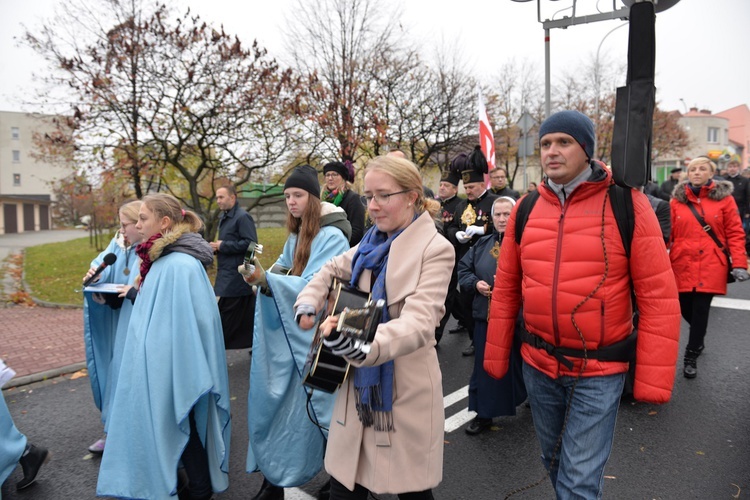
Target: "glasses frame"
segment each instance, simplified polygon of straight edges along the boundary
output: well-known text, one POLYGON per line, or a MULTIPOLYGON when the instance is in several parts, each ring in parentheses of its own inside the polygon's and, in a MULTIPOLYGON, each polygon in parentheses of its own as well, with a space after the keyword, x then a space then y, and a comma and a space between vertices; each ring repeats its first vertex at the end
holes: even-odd
POLYGON ((369 195, 363 195, 359 198, 365 207, 369 206, 373 199, 380 206, 384 206, 388 204, 392 196, 402 194, 408 193, 412 191, 411 189, 404 190, 392 193, 369 195))

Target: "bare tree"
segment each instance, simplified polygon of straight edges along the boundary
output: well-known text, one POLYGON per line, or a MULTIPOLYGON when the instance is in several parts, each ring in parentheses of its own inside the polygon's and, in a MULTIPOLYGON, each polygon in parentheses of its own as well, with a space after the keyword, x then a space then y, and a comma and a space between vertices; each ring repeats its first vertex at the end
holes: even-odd
POLYGON ((488 90, 488 102, 487 107, 494 121, 494 128, 496 152, 498 163, 503 165, 508 172, 509 184, 513 187, 521 165, 519 158, 519 151, 520 131, 517 124, 524 112, 529 112, 533 116, 535 110, 542 108, 542 97, 539 84, 541 79, 535 66, 525 61, 520 63, 513 59, 503 65, 488 90))
MULTIPOLYGON (((308 77, 308 87, 311 95, 306 108, 308 113, 307 130, 309 141, 322 149, 322 154, 347 159, 354 159, 362 143, 377 142, 379 121, 373 124, 374 108, 373 103, 374 93, 372 75, 378 73, 377 68, 387 59, 393 60, 400 50, 399 43, 402 34, 397 21, 399 10, 387 8, 371 0, 324 0, 313 2, 297 1, 294 10, 294 16, 289 18, 287 46, 297 70, 308 77)), ((375 115, 376 120, 383 119, 375 115)))
POLYGON ((275 165, 290 149, 296 135, 292 132, 303 96, 291 71, 282 69, 257 43, 247 48, 236 38, 210 26, 189 12, 174 21, 164 6, 143 7, 140 1, 102 0, 109 13, 94 12, 84 3, 70 0, 64 4, 68 18, 57 17, 37 35, 27 32, 26 41, 62 72, 49 82, 63 84, 71 91, 76 146, 80 157, 98 171, 103 167, 127 173, 137 198, 152 189, 167 189, 205 219, 209 238, 215 230, 215 189, 218 181, 241 185, 249 180, 268 176, 266 169, 275 165), (84 21, 90 35, 88 44, 68 43, 66 30, 58 31, 59 23, 74 25, 84 21))
POLYGON ((55 17, 46 23, 37 34, 26 30, 25 42, 48 60, 52 70, 44 78, 52 88, 66 88, 69 92, 63 102, 51 103, 66 106, 72 110, 79 164, 99 165, 101 158, 119 151, 129 159, 128 171, 135 194, 140 198, 143 193, 142 178, 145 168, 140 153, 144 138, 140 137, 142 93, 147 80, 141 69, 143 50, 149 43, 146 39, 146 21, 154 11, 165 8, 137 0, 104 0, 98 3, 70 0, 59 5, 55 17))

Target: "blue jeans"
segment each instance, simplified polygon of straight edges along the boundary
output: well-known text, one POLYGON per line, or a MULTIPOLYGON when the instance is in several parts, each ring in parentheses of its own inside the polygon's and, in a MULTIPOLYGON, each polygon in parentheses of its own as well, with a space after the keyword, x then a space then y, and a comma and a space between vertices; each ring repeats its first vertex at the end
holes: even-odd
POLYGON ((626 373, 607 376, 581 377, 575 389, 567 422, 559 449, 555 450, 565 419, 566 409, 576 377, 565 376, 554 380, 524 362, 523 373, 531 407, 535 429, 542 451, 542 461, 549 474, 558 500, 602 498, 604 468, 612 448, 617 413, 626 373), (555 462, 549 466, 554 452, 555 462))

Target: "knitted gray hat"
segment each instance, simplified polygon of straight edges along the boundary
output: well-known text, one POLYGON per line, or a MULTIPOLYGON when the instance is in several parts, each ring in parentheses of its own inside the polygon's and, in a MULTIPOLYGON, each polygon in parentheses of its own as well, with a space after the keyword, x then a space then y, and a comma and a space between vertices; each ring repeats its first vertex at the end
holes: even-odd
POLYGON ((554 113, 542 123, 539 130, 539 136, 540 142, 544 135, 551 133, 564 133, 573 137, 583 149, 590 160, 594 155, 595 131, 594 123, 585 115, 581 112, 570 110, 554 113))

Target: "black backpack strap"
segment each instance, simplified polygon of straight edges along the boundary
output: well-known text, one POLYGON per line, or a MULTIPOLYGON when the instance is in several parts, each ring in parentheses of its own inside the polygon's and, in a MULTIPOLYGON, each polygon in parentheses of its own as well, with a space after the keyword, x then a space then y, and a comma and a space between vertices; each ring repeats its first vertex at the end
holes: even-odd
POLYGON ((625 188, 621 187, 616 184, 612 184, 609 189, 610 201, 621 237, 626 256, 629 260, 631 252, 631 245, 633 237, 635 223, 634 216, 634 211, 631 188, 625 188))
POLYGON ((522 234, 531 212, 540 195, 538 189, 531 192, 520 200, 516 209, 515 230, 515 242, 520 245, 522 234))

